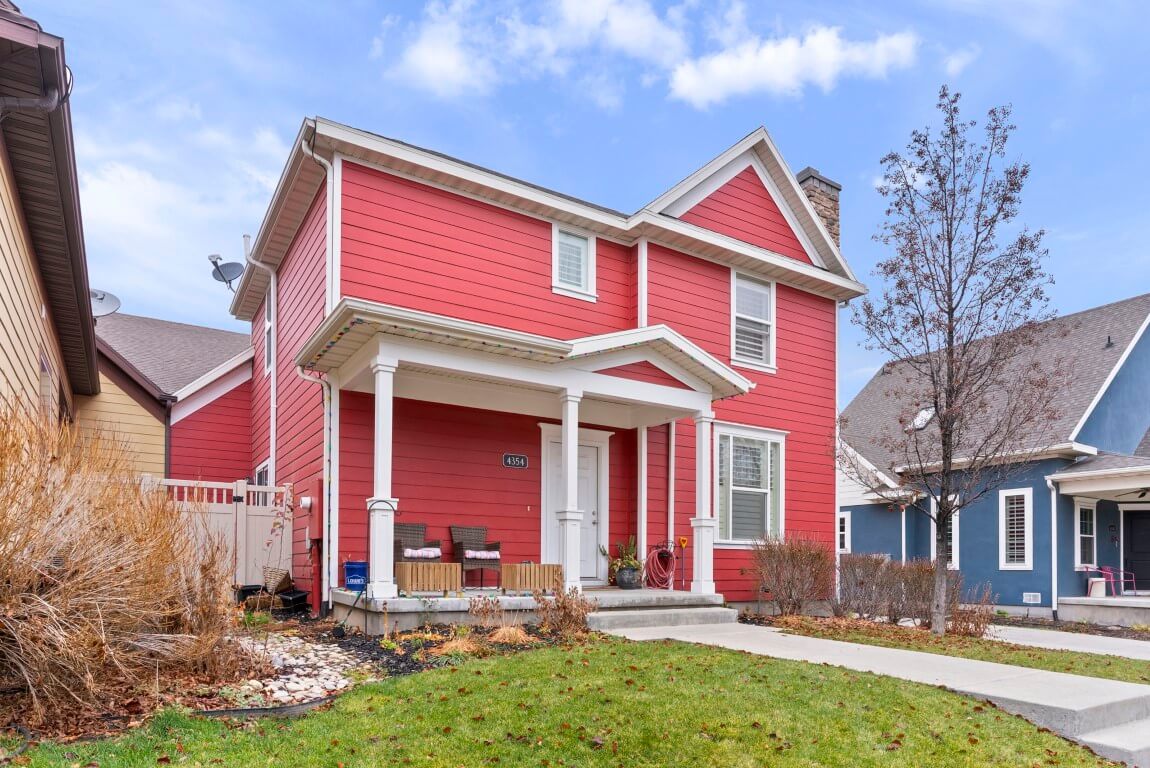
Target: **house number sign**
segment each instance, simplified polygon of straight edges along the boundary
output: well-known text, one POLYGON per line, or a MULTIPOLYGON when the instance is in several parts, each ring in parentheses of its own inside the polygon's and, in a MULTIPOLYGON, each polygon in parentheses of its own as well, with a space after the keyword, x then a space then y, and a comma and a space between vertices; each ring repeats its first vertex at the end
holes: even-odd
POLYGON ((502 459, 502 463, 505 468, 509 468, 524 469, 528 467, 528 459, 527 455, 520 454, 504 453, 502 459))

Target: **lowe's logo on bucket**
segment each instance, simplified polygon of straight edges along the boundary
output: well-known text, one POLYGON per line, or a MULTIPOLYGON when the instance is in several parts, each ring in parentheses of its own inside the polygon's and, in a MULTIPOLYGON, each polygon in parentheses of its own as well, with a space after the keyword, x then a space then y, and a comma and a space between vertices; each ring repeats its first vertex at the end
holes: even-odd
POLYGON ((366 589, 368 581, 368 563, 365 561, 344 561, 344 573, 345 587, 350 590, 360 591, 366 589))

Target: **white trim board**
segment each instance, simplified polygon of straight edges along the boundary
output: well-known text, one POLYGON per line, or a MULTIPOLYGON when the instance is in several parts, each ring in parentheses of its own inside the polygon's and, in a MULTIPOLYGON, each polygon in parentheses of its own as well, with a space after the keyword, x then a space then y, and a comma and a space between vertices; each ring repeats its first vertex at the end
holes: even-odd
POLYGON ((782 214, 792 232, 799 241, 804 251, 813 264, 825 269, 825 263, 804 229, 783 197, 781 191, 761 161, 750 148, 735 157, 704 180, 677 199, 669 203, 659 212, 679 218, 722 187, 749 167, 753 170, 766 191, 782 214))
POLYGON ((220 377, 243 363, 254 359, 254 347, 249 347, 243 351, 232 357, 183 387, 173 394, 177 401, 185 399, 213 382, 220 377))
MULTIPOLYGON (((557 445, 561 451, 562 425, 548 422, 540 422, 541 451, 540 456, 540 563, 560 563, 558 548, 558 520, 553 509, 549 515, 548 504, 552 481, 549 474, 551 452, 557 445)), ((597 546, 609 550, 610 506, 610 439, 614 432, 584 428, 578 428, 578 446, 596 447, 598 454, 598 529, 597 546)), ((582 579, 583 583, 592 585, 605 584, 607 580, 606 559, 599 553, 602 579, 582 579)))
POLYGON ((1124 350, 1116 363, 1107 376, 1102 385, 1095 394, 1086 410, 1082 415, 1071 434, 1070 441, 1076 441, 1079 434, 1112 383, 1150 324, 1150 313, 1148 313, 1130 342, 1124 350))
POLYGON ((251 366, 242 364, 238 367, 235 367, 225 375, 219 376, 210 383, 200 387, 187 396, 178 399, 171 408, 169 424, 173 425, 192 415, 198 411, 252 378, 251 366))
POLYGON ((1028 571, 1033 570, 1034 558, 1034 513, 1033 490, 1029 487, 1010 489, 1003 489, 999 491, 998 521, 998 543, 999 561, 998 570, 1003 571, 1028 571), (1024 561, 1020 563, 1007 563, 1006 559, 1007 537, 1006 514, 1006 499, 1012 496, 1022 496, 1024 500, 1024 561))

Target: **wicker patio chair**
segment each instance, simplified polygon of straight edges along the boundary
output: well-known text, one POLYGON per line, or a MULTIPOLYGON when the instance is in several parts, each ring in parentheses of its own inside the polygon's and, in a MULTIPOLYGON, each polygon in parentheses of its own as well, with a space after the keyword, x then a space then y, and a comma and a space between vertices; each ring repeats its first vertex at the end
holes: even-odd
POLYGON ((426 525, 419 523, 394 523, 394 559, 395 563, 410 562, 442 562, 441 540, 426 540, 426 525), (440 549, 440 555, 432 557, 405 557, 405 550, 433 549, 440 549))
POLYGON ((484 579, 483 570, 490 570, 501 571, 501 563, 499 557, 501 546, 500 542, 486 542, 487 532, 487 527, 450 526, 452 540, 456 560, 461 563, 464 576, 468 570, 480 570, 480 584, 482 588, 484 579), (466 553, 470 551, 474 553, 495 553, 486 557, 478 556, 468 557, 466 553))

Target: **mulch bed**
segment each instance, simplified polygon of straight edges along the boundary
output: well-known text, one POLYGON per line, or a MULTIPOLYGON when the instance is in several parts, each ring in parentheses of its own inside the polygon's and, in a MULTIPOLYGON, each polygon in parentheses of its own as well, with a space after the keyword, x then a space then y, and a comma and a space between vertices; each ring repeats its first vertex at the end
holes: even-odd
MULTIPOLYGON (((462 632, 452 626, 440 624, 395 634, 388 638, 366 636, 350 626, 342 639, 334 636, 334 621, 282 615, 273 617, 273 622, 254 631, 257 637, 265 632, 293 634, 318 644, 334 644, 362 659, 369 673, 374 672, 381 678, 405 675, 450 665, 463 656, 485 656, 509 654, 553 645, 559 642, 555 637, 542 634, 536 626, 523 626, 533 642, 518 645, 493 642, 490 637, 497 629, 472 625, 462 632), (474 653, 452 652, 451 642, 470 637, 479 646, 474 653)), ((181 706, 196 710, 226 709, 237 705, 220 690, 236 684, 183 678, 166 680, 160 692, 125 689, 123 695, 110 702, 105 711, 70 712, 33 730, 34 740, 50 739, 61 742, 108 737, 142 724, 157 710, 166 706, 181 706)), ((20 722, 27 709, 27 699, 22 692, 0 691, 0 726, 12 722, 20 722)))
POLYGON ((1150 631, 1127 627, 1100 625, 1077 622, 1057 621, 1033 617, 1009 616, 995 616, 992 620, 992 624, 1007 626, 1034 628, 1094 635, 1118 638, 1150 641, 1150 631))

